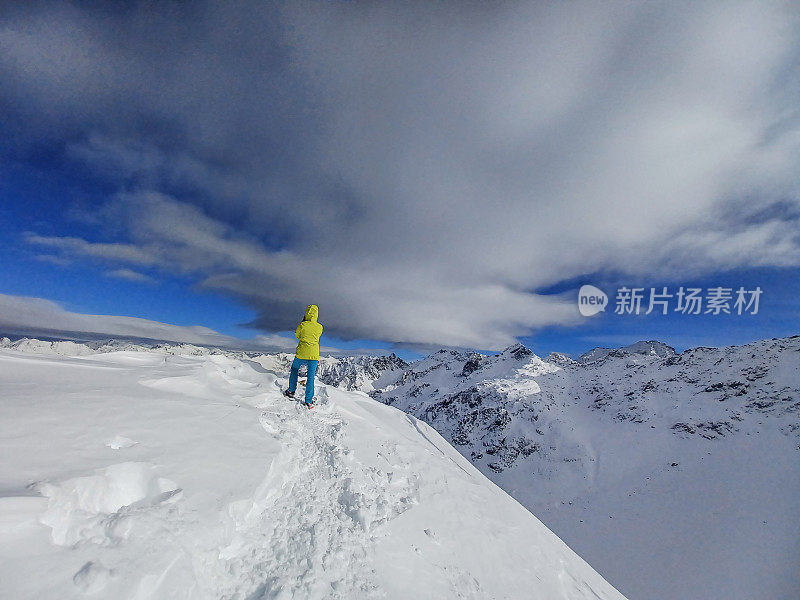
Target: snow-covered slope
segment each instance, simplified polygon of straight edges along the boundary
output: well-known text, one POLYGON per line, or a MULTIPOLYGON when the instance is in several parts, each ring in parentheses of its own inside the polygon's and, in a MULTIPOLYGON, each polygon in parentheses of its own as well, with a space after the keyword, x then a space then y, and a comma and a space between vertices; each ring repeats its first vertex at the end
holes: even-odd
POLYGON ((0 598, 349 598, 463 598, 618 599, 623 597, 516 501, 491 483, 427 424, 361 394, 320 385, 320 405, 311 412, 280 396, 285 374, 271 372, 256 361, 215 354, 186 355, 148 351, 119 351, 83 355, 77 347, 35 348, 0 349, 0 435, 4 458, 0 466, 0 598))
MULTIPOLYGON (((151 352, 175 355, 209 356, 216 355, 254 361, 271 370, 282 372, 288 370, 294 357, 293 353, 276 353, 266 354, 249 350, 235 350, 227 348, 200 346, 184 343, 156 342, 149 344, 113 339, 80 342, 60 340, 51 341, 25 337, 14 340, 3 336, 0 340, 0 347, 36 354, 71 356, 84 356, 118 351, 151 352)), ((386 356, 323 356, 318 364, 317 376, 321 382, 344 389, 370 392, 392 382, 409 365, 394 354, 386 356)))
MULTIPOLYGON (((795 337, 721 349, 698 348, 678 354, 664 343, 649 341, 614 350, 596 349, 576 361, 555 352, 544 361, 519 344, 496 356, 447 350, 407 365, 395 357, 322 358, 319 380, 346 389, 360 389, 431 424, 483 473, 519 500, 630 597, 681 600, 796 598, 800 589, 798 531, 800 527, 800 410, 798 406, 800 338, 795 337)), ((33 353, 78 356, 121 350, 164 355, 193 355, 210 359, 249 360, 268 371, 285 373, 293 357, 289 353, 266 355, 186 345, 143 346, 115 340, 78 344, 32 340, 0 340, 0 346, 33 353)))
POLYGON ((699 348, 678 354, 660 342, 643 342, 613 351, 597 349, 577 362, 557 353, 544 361, 518 344, 495 356, 442 351, 410 365, 393 383, 372 392, 372 396, 428 422, 485 474, 536 514, 630 597, 667 600, 800 598, 800 535, 800 341, 800 336, 721 349, 699 348))
MULTIPOLYGON (((215 347, 200 346, 184 343, 156 342, 149 344, 113 339, 80 342, 60 340, 51 341, 25 337, 14 340, 3 336, 0 340, 0 347, 36 354, 71 356, 85 356, 117 351, 152 352, 173 355, 185 355, 202 356, 217 355, 254 361, 268 369, 282 372, 288 370, 295 355, 285 352, 268 354, 258 352, 215 347)), ((344 389, 370 392, 392 383, 409 365, 394 354, 386 356, 322 356, 318 365, 317 376, 321 382, 344 389)))

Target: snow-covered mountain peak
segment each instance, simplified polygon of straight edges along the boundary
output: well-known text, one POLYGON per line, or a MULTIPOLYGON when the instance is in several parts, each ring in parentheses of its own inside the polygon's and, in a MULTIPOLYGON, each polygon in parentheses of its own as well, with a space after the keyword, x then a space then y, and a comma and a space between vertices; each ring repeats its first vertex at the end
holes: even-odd
POLYGON ((649 357, 667 358, 677 354, 674 348, 662 342, 653 340, 647 341, 639 341, 633 344, 617 348, 597 347, 582 355, 577 359, 579 363, 586 364, 599 361, 609 357, 618 358, 633 355, 639 355, 649 357))
POLYGON ((521 343, 518 342, 513 344, 505 349, 497 356, 505 358, 511 358, 515 360, 523 360, 535 355, 533 352, 521 343))
POLYGON ((568 355, 564 353, 558 352, 552 352, 547 356, 546 361, 559 366, 563 367, 572 366, 578 363, 568 355))

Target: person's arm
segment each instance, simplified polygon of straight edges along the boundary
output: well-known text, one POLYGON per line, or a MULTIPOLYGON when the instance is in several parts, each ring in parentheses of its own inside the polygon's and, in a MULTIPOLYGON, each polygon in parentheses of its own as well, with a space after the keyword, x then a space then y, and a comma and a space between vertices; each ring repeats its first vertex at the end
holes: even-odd
POLYGON ((301 335, 301 329, 303 325, 302 321, 297 327, 295 333, 295 337, 298 339, 300 339, 301 335))

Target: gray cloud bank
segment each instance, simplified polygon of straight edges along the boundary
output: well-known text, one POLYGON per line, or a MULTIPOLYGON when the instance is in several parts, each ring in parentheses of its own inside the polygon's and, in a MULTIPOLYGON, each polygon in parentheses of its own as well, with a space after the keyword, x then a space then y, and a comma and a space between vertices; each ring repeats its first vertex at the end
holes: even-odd
POLYGON ((259 312, 252 326, 273 332, 293 328, 298 305, 320 303, 327 333, 346 338, 376 338, 395 342, 499 348, 543 325, 576 323, 574 303, 532 291, 583 274, 607 270, 638 276, 691 276, 743 266, 800 266, 798 63, 800 21, 797 3, 329 3, 209 3, 147 3, 110 8, 28 3, 5 7, 0 24, 0 104, 8 116, 5 148, 19 158, 46 144, 65 161, 111 181, 119 191, 102 206, 84 207, 85 219, 97 228, 91 239, 28 233, 26 242, 65 258, 86 256, 117 268, 144 267, 193 275, 202 286, 236 296, 259 312))
POLYGON ((226 336, 208 328, 200 326, 179 326, 133 317, 79 314, 65 310, 55 302, 39 298, 33 298, 0 294, 0 331, 10 334, 48 332, 83 334, 170 341, 205 345, 236 346, 236 338, 226 336))
MULTIPOLYGON (((61 338, 94 339, 99 337, 172 342, 265 352, 293 352, 297 343, 296 339, 274 334, 256 336, 252 339, 246 340, 222 334, 204 326, 182 326, 134 317, 110 315, 91 315, 68 311, 56 303, 46 299, 0 294, 0 334, 35 335, 61 338)), ((362 353, 362 351, 343 352, 333 347, 321 347, 324 354, 362 353)))

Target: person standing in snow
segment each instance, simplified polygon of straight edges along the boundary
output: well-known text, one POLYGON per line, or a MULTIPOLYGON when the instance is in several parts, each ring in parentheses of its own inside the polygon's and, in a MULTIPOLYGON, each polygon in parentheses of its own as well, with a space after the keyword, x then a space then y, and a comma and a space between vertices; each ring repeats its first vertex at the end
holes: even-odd
POLYGON ((295 337, 300 340, 297 346, 296 355, 292 363, 288 389, 283 393, 288 397, 293 398, 296 390, 299 370, 304 363, 307 367, 307 377, 305 393, 305 404, 309 409, 313 406, 314 394, 314 380, 319 358, 319 341, 324 327, 317 321, 319 311, 317 306, 312 304, 307 307, 303 319, 295 330, 295 337))

